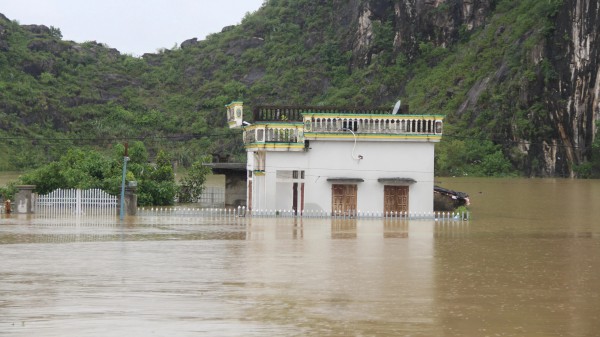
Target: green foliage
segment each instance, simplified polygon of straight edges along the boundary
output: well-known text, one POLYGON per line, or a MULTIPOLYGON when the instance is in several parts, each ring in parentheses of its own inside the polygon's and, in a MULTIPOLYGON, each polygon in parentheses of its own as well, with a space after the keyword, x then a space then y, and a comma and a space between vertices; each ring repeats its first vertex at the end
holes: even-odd
POLYGON ((63 37, 60 28, 54 27, 55 26, 50 26, 50 35, 56 39, 60 40, 63 37))
POLYGON ((443 176, 507 176, 514 175, 515 173, 509 160, 503 154, 500 147, 487 140, 450 138, 441 143, 436 152, 435 160, 436 168, 436 174, 443 176))
POLYGON ((204 189, 204 185, 207 176, 211 171, 209 167, 202 164, 210 162, 208 158, 204 158, 194 163, 187 173, 187 176, 182 179, 180 183, 181 187, 178 194, 178 201, 184 203, 188 203, 197 202, 204 189))
POLYGON ((41 194, 46 194, 58 188, 69 189, 73 188, 77 189, 104 188, 105 172, 109 164, 108 160, 95 151, 79 149, 70 149, 66 154, 61 157, 59 161, 53 162, 41 167, 22 176, 20 179, 23 184, 36 185, 36 191, 41 194))
MULTIPOLYGON (((122 179, 124 146, 118 144, 115 148, 115 155, 111 158, 93 150, 71 149, 57 161, 47 164, 27 173, 20 177, 20 183, 25 184, 36 185, 36 193, 45 194, 57 189, 86 189, 97 188, 105 190, 114 195, 119 195, 121 187, 122 179)), ((130 156, 127 166, 126 181, 138 181, 138 204, 143 205, 172 205, 178 188, 175 182, 174 175, 170 158, 161 150, 158 155, 155 166, 147 162, 147 151, 142 142, 134 142, 129 150, 130 156)))
POLYGON ((17 192, 16 186, 16 182, 10 182, 12 183, 8 183, 5 187, 0 186, 0 197, 4 200, 14 200, 14 197, 17 192))

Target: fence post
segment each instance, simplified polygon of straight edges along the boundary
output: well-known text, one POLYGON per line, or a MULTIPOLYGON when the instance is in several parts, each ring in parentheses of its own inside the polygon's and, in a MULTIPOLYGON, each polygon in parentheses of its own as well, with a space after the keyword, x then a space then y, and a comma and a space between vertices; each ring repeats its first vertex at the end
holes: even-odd
POLYGON ((82 199, 81 192, 83 192, 79 189, 76 190, 75 199, 75 214, 77 215, 81 215, 82 213, 82 199))

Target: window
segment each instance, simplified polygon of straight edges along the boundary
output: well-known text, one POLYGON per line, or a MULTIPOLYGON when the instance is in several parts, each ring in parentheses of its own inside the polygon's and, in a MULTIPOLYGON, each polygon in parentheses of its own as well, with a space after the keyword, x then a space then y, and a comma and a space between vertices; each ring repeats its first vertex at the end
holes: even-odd
POLYGON ((304 180, 304 171, 302 170, 278 170, 277 169, 276 174, 277 181, 295 181, 304 180))

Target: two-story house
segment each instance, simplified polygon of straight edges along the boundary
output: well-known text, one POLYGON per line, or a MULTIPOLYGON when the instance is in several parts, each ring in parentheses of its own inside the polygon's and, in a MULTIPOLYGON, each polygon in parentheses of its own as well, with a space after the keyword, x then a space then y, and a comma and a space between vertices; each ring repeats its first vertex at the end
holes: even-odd
POLYGON ((243 139, 247 154, 247 206, 249 210, 294 210, 297 214, 308 211, 323 211, 335 214, 353 214, 358 211, 382 213, 399 212, 415 214, 433 212, 434 166, 434 146, 442 137, 443 115, 412 115, 377 109, 356 109, 313 107, 258 107, 254 109, 252 123, 244 122, 243 103, 235 101, 226 106, 230 128, 243 128, 243 139))

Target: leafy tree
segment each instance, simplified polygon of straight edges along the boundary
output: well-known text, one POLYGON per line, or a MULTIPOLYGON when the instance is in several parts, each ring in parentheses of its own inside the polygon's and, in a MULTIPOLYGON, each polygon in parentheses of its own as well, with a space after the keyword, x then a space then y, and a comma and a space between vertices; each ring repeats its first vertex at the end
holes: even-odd
MULTIPOLYGON (((58 160, 27 173, 20 177, 20 183, 36 185, 36 193, 45 194, 59 188, 68 189, 72 188, 81 189, 100 188, 114 195, 120 194, 122 177, 124 146, 119 144, 115 148, 115 154, 112 159, 92 150, 71 149, 58 160)), ((172 205, 178 188, 175 182, 173 171, 169 157, 162 150, 157 157, 157 164, 153 165, 147 162, 147 151, 143 143, 135 141, 130 149, 130 159, 127 166, 126 181, 138 181, 138 201, 140 205, 172 205)))
POLYGON ((8 200, 9 199, 13 200, 16 193, 17 193, 16 184, 17 183, 12 182, 8 184, 4 187, 0 187, 0 198, 4 200, 8 200))
POLYGON ((188 203, 197 202, 204 189, 204 185, 207 176, 211 171, 209 167, 202 164, 208 162, 208 158, 204 158, 193 163, 186 176, 181 180, 179 193, 178 194, 178 201, 184 203, 188 203))
POLYGON ((461 139, 452 138, 442 141, 436 149, 435 161, 436 167, 436 174, 443 176, 509 176, 514 174, 511 163, 505 158, 500 147, 487 140, 467 139, 461 139))
POLYGON ((142 175, 140 184, 138 185, 140 198, 143 204, 147 203, 153 205, 171 205, 174 203, 178 188, 175 182, 174 174, 170 157, 162 150, 158 154, 156 160, 156 166, 148 167, 148 170, 142 175))
POLYGON ((36 185, 36 190, 38 193, 45 194, 59 188, 68 189, 73 188, 77 189, 104 188, 103 182, 106 177, 106 170, 109 164, 108 160, 95 151, 86 151, 82 149, 69 149, 58 161, 50 163, 24 175, 20 178, 22 183, 36 185))

